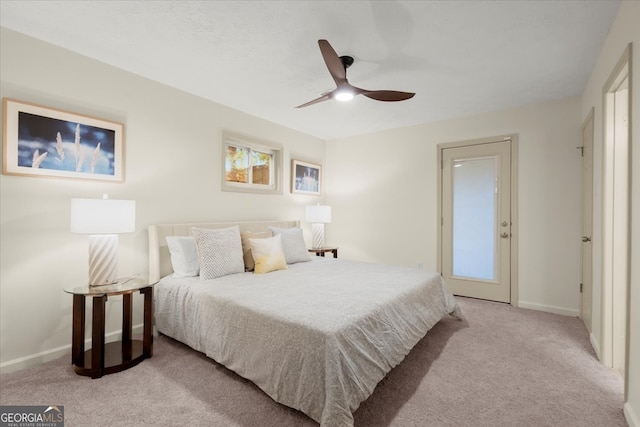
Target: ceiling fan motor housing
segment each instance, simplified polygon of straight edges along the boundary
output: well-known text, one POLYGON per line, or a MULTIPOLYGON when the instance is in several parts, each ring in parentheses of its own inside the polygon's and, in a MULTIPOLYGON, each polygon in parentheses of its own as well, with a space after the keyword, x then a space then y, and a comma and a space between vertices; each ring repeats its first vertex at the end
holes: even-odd
POLYGON ((345 70, 350 67, 353 63, 354 62, 354 58, 350 56, 344 55, 345 56, 340 56, 340 59, 345 69, 345 70))

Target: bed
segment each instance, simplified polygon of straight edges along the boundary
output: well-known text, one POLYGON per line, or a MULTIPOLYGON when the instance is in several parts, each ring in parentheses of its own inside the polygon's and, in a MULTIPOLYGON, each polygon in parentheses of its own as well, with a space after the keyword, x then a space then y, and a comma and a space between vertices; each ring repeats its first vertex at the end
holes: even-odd
POLYGON ((301 411, 323 426, 353 426, 353 413, 391 369, 396 366, 441 318, 449 314, 460 317, 459 308, 440 275, 415 268, 405 268, 314 256, 268 273, 240 272, 205 280, 198 276, 175 278, 167 241, 176 236, 191 236, 194 230, 224 230, 232 225, 242 232, 264 233, 276 230, 300 230, 298 221, 178 224, 156 225, 149 228, 150 280, 157 283, 154 288, 154 304, 155 326, 159 332, 184 343, 253 382, 275 401, 301 411))

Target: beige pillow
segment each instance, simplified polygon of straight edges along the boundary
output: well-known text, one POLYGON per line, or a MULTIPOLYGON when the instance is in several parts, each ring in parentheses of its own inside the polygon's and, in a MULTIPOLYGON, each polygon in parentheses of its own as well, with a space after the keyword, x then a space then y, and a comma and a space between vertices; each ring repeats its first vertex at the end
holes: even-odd
POLYGON ((241 238, 243 254, 244 263, 246 271, 253 271, 255 263, 251 251, 251 247, 249 243, 249 239, 260 239, 273 237, 271 232, 261 232, 241 231, 241 238))
POLYGON ((249 239, 252 254, 255 265, 254 274, 262 274, 279 270, 288 269, 282 245, 282 237, 279 235, 275 235, 277 236, 266 238, 249 239))

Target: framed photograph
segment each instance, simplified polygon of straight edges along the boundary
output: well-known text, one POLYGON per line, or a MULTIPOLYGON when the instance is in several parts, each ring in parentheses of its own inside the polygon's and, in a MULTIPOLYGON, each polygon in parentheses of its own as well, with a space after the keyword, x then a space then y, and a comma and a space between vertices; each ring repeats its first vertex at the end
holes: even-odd
POLYGON ((112 122, 6 98, 3 98, 3 174, 48 177, 124 182, 124 145, 123 124, 112 122))
POLYGON ((223 141, 222 148, 222 191, 227 191, 262 194, 282 194, 282 157, 283 147, 250 137, 226 131, 222 132, 223 141))
POLYGON ((291 183, 291 189, 292 193, 315 195, 321 195, 322 169, 321 165, 305 162, 298 160, 292 160, 291 183))

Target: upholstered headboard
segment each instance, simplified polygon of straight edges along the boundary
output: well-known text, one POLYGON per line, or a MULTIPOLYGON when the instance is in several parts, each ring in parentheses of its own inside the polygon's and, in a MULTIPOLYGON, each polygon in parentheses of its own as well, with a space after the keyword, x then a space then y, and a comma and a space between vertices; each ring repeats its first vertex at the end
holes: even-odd
POLYGON ((167 224, 153 225, 149 227, 149 277, 150 283, 155 283, 161 278, 169 274, 173 271, 171 260, 166 240, 166 236, 190 236, 192 227, 205 228, 211 229, 222 228, 238 225, 241 231, 269 231, 268 226, 284 228, 299 227, 300 225, 299 221, 258 221, 256 222, 234 222, 212 223, 197 223, 167 224))

